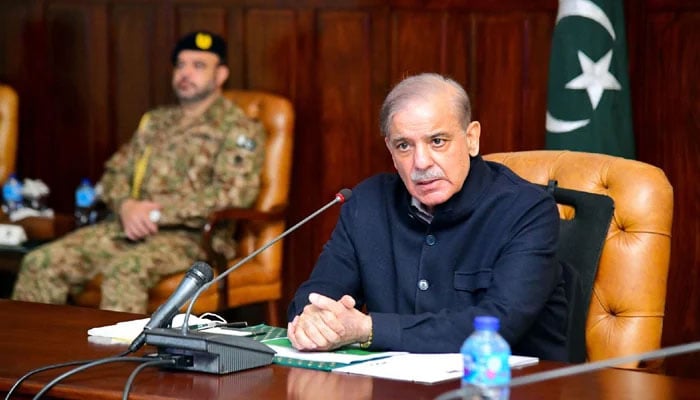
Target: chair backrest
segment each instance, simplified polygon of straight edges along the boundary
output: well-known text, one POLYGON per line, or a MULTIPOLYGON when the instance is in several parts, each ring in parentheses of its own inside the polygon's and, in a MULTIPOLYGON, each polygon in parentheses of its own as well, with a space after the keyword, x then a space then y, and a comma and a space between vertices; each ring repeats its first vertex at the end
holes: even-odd
MULTIPOLYGON (((673 208, 673 189, 662 170, 646 163, 600 154, 565 151, 545 150, 490 154, 483 157, 487 160, 502 163, 524 178, 532 182, 545 185, 551 180, 556 180, 560 187, 610 196, 614 201, 615 209, 603 248, 590 302, 586 325, 586 343, 588 360, 592 361, 659 349, 661 340, 670 252, 670 242, 673 208)), ((560 212, 565 218, 570 209, 560 206, 560 212)), ((638 367, 637 363, 629 363, 625 367, 638 367)))
POLYGON ((6 180, 15 169, 18 135, 18 104, 19 102, 17 94, 14 89, 7 85, 0 84, 0 184, 6 180))
POLYGON ((263 211, 269 211, 275 207, 287 204, 290 184, 293 138, 294 114, 291 102, 282 96, 260 91, 236 90, 226 90, 222 94, 243 109, 248 116, 261 122, 267 131, 266 150, 261 182, 261 189, 254 208, 263 211))
POLYGON ((573 208, 571 218, 567 215, 560 219, 560 232, 557 250, 557 257, 563 268, 568 308, 567 346, 569 362, 579 363, 587 360, 585 339, 586 323, 593 288, 603 248, 614 210, 614 202, 609 196, 562 188, 554 181, 550 181, 546 187, 559 205, 573 208))
MULTIPOLYGON (((237 243, 237 258, 226 262, 231 265, 260 248, 284 232, 285 226, 284 213, 273 218, 274 210, 286 210, 291 182, 291 177, 293 146, 294 111, 291 102, 282 96, 260 91, 228 90, 222 94, 243 109, 249 117, 259 120, 267 130, 266 151, 261 178, 261 188, 253 210, 264 213, 272 212, 268 218, 238 218, 236 235, 237 243)), ((273 302, 281 297, 281 272, 283 260, 283 243, 278 242, 249 261, 239 270, 229 275, 218 295, 211 291, 204 292, 194 307, 196 311, 202 311, 236 306, 264 301, 273 302)), ((275 305, 268 305, 269 314, 274 313, 275 305)), ((275 315, 270 320, 276 321, 275 315)))

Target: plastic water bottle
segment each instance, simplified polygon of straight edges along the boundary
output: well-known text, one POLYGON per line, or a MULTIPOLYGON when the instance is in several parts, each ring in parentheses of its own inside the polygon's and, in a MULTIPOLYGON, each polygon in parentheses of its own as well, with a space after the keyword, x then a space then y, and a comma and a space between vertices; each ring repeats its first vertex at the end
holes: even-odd
POLYGON ((76 228, 94 223, 96 214, 93 208, 96 196, 94 188, 91 183, 87 178, 83 178, 76 190, 75 195, 75 220, 76 228))
POLYGON ((498 332, 499 326, 499 318, 488 316, 477 316, 474 321, 475 330, 465 341, 461 349, 464 366, 464 372, 462 380, 462 386, 473 385, 480 389, 484 398, 494 400, 507 400, 509 396, 509 390, 508 385, 512 376, 508 360, 511 353, 509 345, 498 332))
POLYGON ((3 185, 3 211, 8 215, 23 207, 22 185, 20 181, 17 179, 16 174, 12 173, 3 185))

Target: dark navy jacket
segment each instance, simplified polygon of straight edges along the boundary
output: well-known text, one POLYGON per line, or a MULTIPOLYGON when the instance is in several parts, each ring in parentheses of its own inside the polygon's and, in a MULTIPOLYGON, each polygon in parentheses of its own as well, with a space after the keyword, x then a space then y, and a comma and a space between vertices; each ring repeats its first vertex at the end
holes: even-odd
POLYGON ((471 158, 471 168, 463 188, 445 203, 435 207, 432 224, 427 224, 416 216, 410 205, 410 195, 397 174, 382 174, 369 178, 357 186, 348 202, 343 205, 339 219, 330 239, 326 244, 309 279, 300 286, 288 310, 289 321, 304 310, 310 291, 338 299, 347 293, 355 298, 359 308, 365 306, 373 321, 373 348, 417 352, 458 352, 463 341, 473 330, 473 318, 478 315, 492 315, 501 319, 500 333, 511 345, 513 354, 533 356, 553 360, 566 360, 566 328, 567 310, 561 267, 554 259, 559 230, 559 217, 554 199, 545 191, 527 182, 502 165, 485 161, 479 156, 471 158))

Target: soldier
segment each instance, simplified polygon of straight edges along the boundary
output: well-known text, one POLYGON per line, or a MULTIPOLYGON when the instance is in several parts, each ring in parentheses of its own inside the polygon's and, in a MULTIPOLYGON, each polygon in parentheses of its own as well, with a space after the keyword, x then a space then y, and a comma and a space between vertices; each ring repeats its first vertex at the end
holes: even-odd
POLYGON ((261 124, 246 117, 243 111, 221 95, 221 88, 229 73, 226 63, 226 45, 222 37, 202 31, 188 34, 179 40, 172 53, 173 70, 172 85, 180 106, 162 107, 146 113, 132 139, 109 160, 100 182, 103 189, 102 197, 115 218, 73 231, 61 239, 40 247, 25 256, 14 289, 12 299, 58 304, 65 303, 70 292, 80 291, 83 285, 98 274, 102 275, 102 294, 100 307, 104 309, 142 313, 147 313, 148 290, 166 275, 187 270, 193 261, 205 257, 199 243, 206 216, 214 209, 230 206, 247 207, 252 205, 259 192, 265 133, 261 124))

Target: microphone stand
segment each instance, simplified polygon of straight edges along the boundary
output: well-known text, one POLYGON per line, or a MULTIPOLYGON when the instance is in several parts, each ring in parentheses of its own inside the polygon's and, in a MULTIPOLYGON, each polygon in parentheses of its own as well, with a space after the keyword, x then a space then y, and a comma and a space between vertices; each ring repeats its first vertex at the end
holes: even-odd
POLYGON ((229 268, 214 279, 201 287, 193 296, 186 310, 181 328, 182 335, 188 335, 189 318, 194 304, 202 292, 221 280, 229 274, 237 269, 244 264, 294 231, 304 224, 329 208, 336 204, 345 202, 350 196, 352 192, 348 189, 343 189, 335 195, 334 199, 279 235, 261 247, 242 259, 234 265, 229 268))

